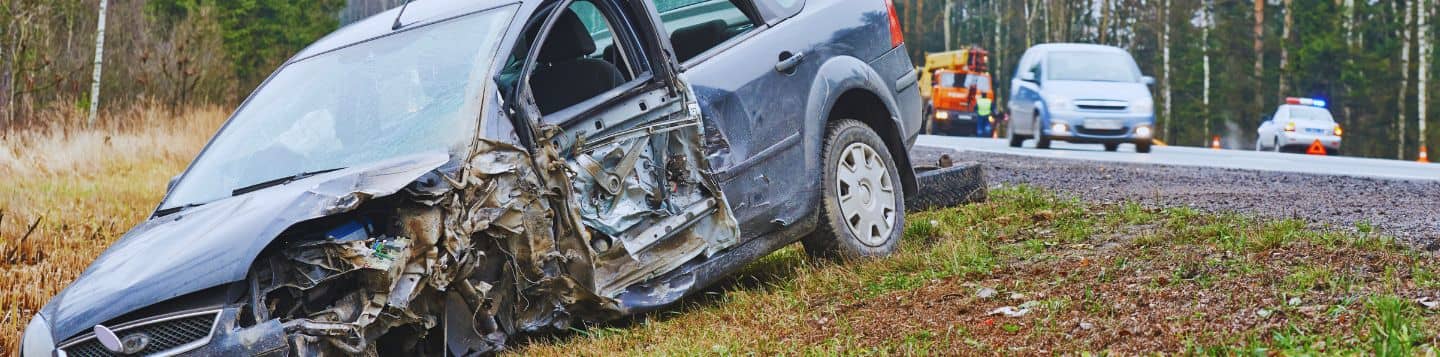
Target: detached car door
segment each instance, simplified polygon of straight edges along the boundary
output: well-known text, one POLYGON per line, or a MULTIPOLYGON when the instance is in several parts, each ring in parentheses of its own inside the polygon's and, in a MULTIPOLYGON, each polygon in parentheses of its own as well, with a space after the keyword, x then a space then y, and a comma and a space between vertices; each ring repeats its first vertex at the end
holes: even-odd
POLYGON ((521 61, 517 112, 529 149, 537 157, 559 157, 568 168, 568 210, 578 217, 593 258, 593 292, 611 299, 620 295, 625 288, 736 244, 740 232, 723 193, 708 171, 701 114, 693 92, 680 74, 668 42, 660 33, 651 1, 599 0, 553 1, 543 22, 528 31, 529 43, 521 61))

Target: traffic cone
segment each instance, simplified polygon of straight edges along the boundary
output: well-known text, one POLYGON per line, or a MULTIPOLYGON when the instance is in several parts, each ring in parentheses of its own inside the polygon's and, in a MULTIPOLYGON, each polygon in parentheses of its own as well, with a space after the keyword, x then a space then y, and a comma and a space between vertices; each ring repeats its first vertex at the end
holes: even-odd
POLYGON ((1221 149, 1221 145, 1220 136, 1217 135, 1212 138, 1211 147, 1212 149, 1219 150, 1221 149))
POLYGON ((1426 147, 1422 146, 1420 150, 1417 162, 1422 163, 1429 163, 1428 156, 1428 151, 1426 147))

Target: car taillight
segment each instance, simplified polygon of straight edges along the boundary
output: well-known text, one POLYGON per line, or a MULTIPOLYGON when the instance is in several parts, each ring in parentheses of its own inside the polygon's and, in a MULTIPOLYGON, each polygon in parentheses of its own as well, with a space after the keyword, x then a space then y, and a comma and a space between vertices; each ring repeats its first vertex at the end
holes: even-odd
POLYGON ((1343 130, 1340 125, 1336 125, 1334 129, 1334 135, 1337 136, 1343 136, 1343 130))
POLYGON ((904 44, 904 33, 897 12, 896 13, 893 0, 885 0, 889 14, 889 21, 891 41, 892 49, 904 44))
POLYGON ((1291 122, 1287 123, 1284 129, 1287 132, 1295 132, 1296 130, 1296 125, 1294 122, 1291 122))

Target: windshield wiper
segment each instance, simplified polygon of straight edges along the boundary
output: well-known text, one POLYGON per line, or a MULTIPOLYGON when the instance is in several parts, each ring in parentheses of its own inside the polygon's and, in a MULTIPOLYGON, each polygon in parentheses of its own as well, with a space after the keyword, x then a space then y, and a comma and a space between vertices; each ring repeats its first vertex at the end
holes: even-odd
POLYGON ((269 180, 232 190, 232 196, 237 196, 271 187, 283 185, 296 181, 317 175, 341 170, 345 168, 336 168, 332 169, 304 172, 295 175, 269 180))
POLYGON ((204 205, 204 203, 192 203, 158 210, 154 213, 156 217, 162 217, 182 211, 187 209, 192 208, 198 207, 204 205))

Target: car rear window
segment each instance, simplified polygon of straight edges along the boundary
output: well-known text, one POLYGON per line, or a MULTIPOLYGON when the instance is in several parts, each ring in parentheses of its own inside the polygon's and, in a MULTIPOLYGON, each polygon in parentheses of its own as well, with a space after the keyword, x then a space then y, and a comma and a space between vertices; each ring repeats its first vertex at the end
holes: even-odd
POLYGON ((1289 109, 1289 118, 1293 120, 1308 121, 1324 121, 1333 122, 1334 120, 1332 114, 1326 109, 1317 107, 1297 106, 1291 106, 1289 109))

